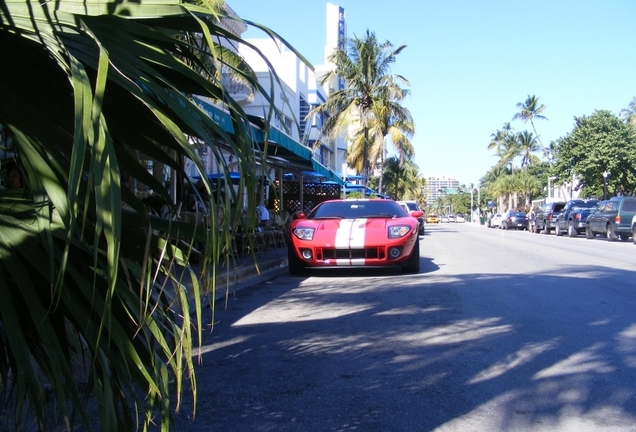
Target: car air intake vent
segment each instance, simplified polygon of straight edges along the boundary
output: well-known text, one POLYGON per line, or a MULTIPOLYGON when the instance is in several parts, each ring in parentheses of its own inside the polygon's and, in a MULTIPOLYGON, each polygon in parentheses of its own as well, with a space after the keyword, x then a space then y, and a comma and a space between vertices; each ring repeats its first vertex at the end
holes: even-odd
POLYGON ((333 259, 343 259, 378 258, 385 255, 378 250, 378 248, 372 248, 355 249, 341 248, 322 248, 322 255, 324 260, 333 259))

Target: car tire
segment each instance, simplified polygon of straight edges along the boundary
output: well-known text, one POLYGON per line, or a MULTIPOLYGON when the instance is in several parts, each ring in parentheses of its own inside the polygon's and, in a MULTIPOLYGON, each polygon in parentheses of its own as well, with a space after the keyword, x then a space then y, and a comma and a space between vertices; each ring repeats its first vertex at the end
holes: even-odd
POLYGON ((636 246, 636 228, 633 228, 632 231, 632 236, 633 242, 636 246))
POLYGON ((555 236, 559 237, 563 235, 563 233, 560 228, 557 222, 555 229, 555 236))
POLYGON ((550 233, 550 230, 547 224, 548 223, 544 223, 543 230, 541 232, 546 235, 550 233))
POLYGON ((625 242, 629 240, 630 235, 628 234, 619 234, 619 237, 622 242, 625 242))
POLYGON ((414 274, 419 273, 420 269, 420 249, 419 242, 417 239, 410 256, 407 262, 402 268, 403 272, 408 273, 414 274))
POLYGON ((606 237, 608 241, 615 241, 617 238, 617 236, 613 231, 611 227, 612 226, 608 224, 606 227, 606 237))
POLYGON ((596 234, 591 229, 589 226, 586 226, 586 231, 585 231, 587 240, 588 239, 594 239, 596 234))
POLYGON ((296 253, 291 246, 288 250, 288 268, 291 275, 303 275, 307 272, 306 268, 296 254, 296 253))
POLYGON ((568 236, 572 238, 577 237, 578 235, 578 233, 573 223, 570 223, 568 226, 568 236))

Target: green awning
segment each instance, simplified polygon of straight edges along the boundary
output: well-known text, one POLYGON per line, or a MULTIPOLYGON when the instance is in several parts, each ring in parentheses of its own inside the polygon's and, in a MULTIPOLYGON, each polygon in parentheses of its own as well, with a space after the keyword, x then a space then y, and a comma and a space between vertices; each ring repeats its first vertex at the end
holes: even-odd
MULTIPOLYGON (((252 135, 255 142, 259 144, 261 153, 266 159, 268 165, 278 167, 290 172, 295 172, 302 175, 302 171, 314 173, 316 177, 322 176, 327 180, 335 181, 342 186, 343 182, 339 175, 314 159, 311 149, 296 141, 284 133, 273 127, 269 127, 267 146, 265 142, 264 120, 260 117, 247 115, 251 122, 252 135)), ((200 99, 196 99, 196 103, 218 124, 228 133, 233 134, 234 132, 232 120, 229 114, 215 106, 200 99)))

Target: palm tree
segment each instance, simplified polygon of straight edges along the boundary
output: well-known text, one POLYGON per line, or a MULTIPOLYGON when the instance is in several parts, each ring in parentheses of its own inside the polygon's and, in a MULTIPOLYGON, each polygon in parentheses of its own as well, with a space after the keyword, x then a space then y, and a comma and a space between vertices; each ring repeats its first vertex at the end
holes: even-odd
POLYGON ((521 156, 521 161, 520 166, 523 168, 527 168, 528 166, 539 162, 539 158, 533 153, 540 151, 541 149, 536 139, 531 132, 527 131, 524 131, 517 133, 515 137, 517 144, 519 152, 519 156, 521 156))
MULTIPOLYGON (((392 143, 399 159, 404 162, 413 158, 415 151, 410 139, 415 132, 415 126, 409 110, 401 105, 400 103, 409 92, 396 85, 386 87, 392 94, 375 101, 373 105, 372 114, 369 119, 369 140, 371 144, 369 151, 369 161, 378 161, 380 170, 379 177, 378 192, 382 193, 382 180, 384 169, 384 161, 386 150, 386 137, 392 143)), ((350 147, 360 146, 360 141, 354 141, 350 147)))
POLYGON ((387 191, 394 200, 400 200, 405 198, 405 196, 416 197, 421 193, 421 189, 423 185, 418 175, 418 166, 411 161, 401 161, 397 156, 393 156, 386 159, 384 165, 384 181, 387 191))
MULTIPOLYGON (((22 191, 0 191, 0 394, 15 403, 16 425, 25 422, 25 411, 35 411, 39 430, 47 429, 44 378, 51 384, 67 429, 77 412, 85 426, 105 430, 133 430, 140 419, 143 424, 160 423, 163 431, 171 427, 171 410, 178 408, 185 383, 188 379, 196 402, 193 346, 201 343, 202 323, 201 290, 213 288, 214 272, 224 251, 231 250, 232 227, 227 221, 223 231, 198 232, 192 225, 155 217, 122 180, 131 178, 175 205, 166 186, 149 173, 143 159, 150 158, 169 167, 189 186, 181 164, 184 158, 193 160, 209 193, 212 188, 190 139, 203 143, 216 155, 224 173, 229 173, 220 148, 231 150, 236 158, 244 187, 253 191, 257 184, 252 171, 255 158, 247 115, 227 94, 219 77, 219 68, 238 74, 269 98, 249 71, 217 54, 215 38, 226 38, 236 44, 242 41, 216 23, 225 16, 221 1, 205 2, 207 6, 173 0, 150 3, 124 0, 116 3, 85 0, 80 9, 74 1, 61 0, 56 2, 4 2, 0 12, 0 122, 11 141, 25 182, 22 191), (201 95, 219 102, 230 114, 235 133, 230 135, 200 109, 188 95, 201 95), (88 387, 100 406, 98 424, 85 413, 73 363, 87 361, 88 387), (191 247, 177 248, 177 239, 197 240, 206 245, 201 284, 188 264, 191 247), (188 42, 194 33, 205 43, 197 46, 188 42), (181 279, 185 275, 192 280, 192 293, 181 279), (189 298, 195 299, 194 310, 190 310, 189 298)), ((215 220, 217 202, 210 198, 212 224, 215 220)))
MULTIPOLYGON (((327 59, 335 65, 335 69, 325 76, 321 83, 324 84, 336 76, 345 80, 345 88, 332 93, 325 103, 313 109, 309 114, 320 113, 325 115, 326 119, 321 132, 329 142, 339 136, 346 135, 350 141, 357 140, 358 146, 351 149, 354 156, 348 155, 348 165, 368 177, 369 173, 369 158, 373 134, 372 129, 374 106, 376 111, 389 102, 399 102, 396 91, 400 85, 408 85, 408 81, 401 76, 389 74, 389 71, 397 56, 406 46, 402 45, 396 48, 388 41, 380 44, 374 33, 367 30, 363 38, 354 37, 348 41, 346 49, 337 49, 327 59)), ((388 118, 396 113, 388 109, 388 118)))
POLYGON ((496 155, 499 157, 498 165, 506 167, 510 166, 510 174, 514 173, 514 162, 517 157, 521 155, 521 149, 518 141, 517 140, 517 135, 509 134, 498 144, 497 151, 496 155))
POLYGON ((491 134, 491 140, 488 146, 488 150, 493 150, 494 148, 498 154, 502 146, 503 146, 513 133, 509 122, 503 124, 502 130, 497 130, 495 133, 491 134))
POLYGON ((546 148, 541 141, 534 124, 534 119, 547 120, 547 118, 541 114, 545 111, 545 107, 543 104, 539 105, 538 98, 532 94, 532 96, 528 95, 526 101, 517 103, 516 107, 520 110, 513 116, 512 120, 521 120, 525 123, 530 122, 532 126, 535 135, 546 157, 548 156, 546 148))
POLYGON ((619 115, 621 119, 622 119, 627 123, 636 126, 636 97, 634 97, 626 109, 622 109, 619 115))
POLYGON ((543 185, 541 181, 537 176, 533 175, 526 170, 524 170, 518 174, 517 179, 517 183, 519 190, 523 195, 525 199, 525 206, 528 210, 531 206, 532 197, 537 196, 541 193, 543 185))

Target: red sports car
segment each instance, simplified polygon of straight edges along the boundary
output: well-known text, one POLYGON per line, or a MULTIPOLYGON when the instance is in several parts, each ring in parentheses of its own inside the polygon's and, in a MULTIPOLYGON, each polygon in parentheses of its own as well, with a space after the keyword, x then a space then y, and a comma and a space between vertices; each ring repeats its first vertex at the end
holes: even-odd
POLYGON ((318 205, 307 215, 300 213, 295 214, 290 225, 290 244, 288 250, 289 271, 293 274, 301 274, 309 267, 368 267, 401 266, 403 271, 416 274, 420 270, 418 227, 417 217, 422 217, 422 211, 412 211, 408 213, 394 201, 383 199, 359 199, 357 200, 334 200, 326 201, 318 205))

